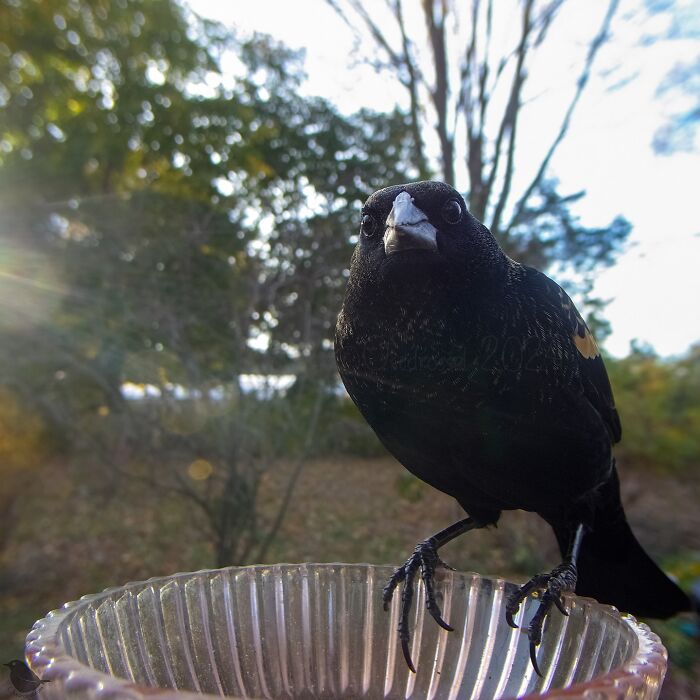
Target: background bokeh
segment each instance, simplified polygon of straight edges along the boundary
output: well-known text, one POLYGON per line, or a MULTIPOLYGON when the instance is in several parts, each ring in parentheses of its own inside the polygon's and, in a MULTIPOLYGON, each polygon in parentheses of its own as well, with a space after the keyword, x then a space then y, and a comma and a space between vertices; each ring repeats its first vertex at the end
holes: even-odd
MULTIPOLYGON (((563 1, 377 3, 358 0, 238 3, 160 0, 0 0, 0 661, 22 656, 23 638, 34 620, 68 600, 131 580, 227 564, 291 561, 363 561, 399 564, 417 542, 461 516, 457 504, 413 478, 386 454, 342 390, 334 367, 332 337, 357 233, 360 204, 375 188, 428 176, 453 182, 513 257, 546 270, 575 296, 601 343, 617 350, 606 358, 624 429, 617 454, 630 521, 649 552, 687 588, 700 577, 700 356, 696 287, 697 207, 687 194, 698 171, 700 16, 693 3, 665 1, 580 3, 563 1)), ((553 534, 534 515, 507 512, 498 527, 450 543, 443 556, 455 567, 522 580, 558 562, 553 534)), ((690 617, 652 624, 670 649, 672 665, 663 698, 700 698, 699 632, 690 617)), ((0 696, 10 690, 0 675, 0 696)))

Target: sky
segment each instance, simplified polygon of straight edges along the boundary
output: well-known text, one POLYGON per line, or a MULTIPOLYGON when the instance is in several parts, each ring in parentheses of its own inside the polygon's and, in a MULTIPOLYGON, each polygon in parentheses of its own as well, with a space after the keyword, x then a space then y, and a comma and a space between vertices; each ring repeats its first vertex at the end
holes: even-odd
MULTIPOLYGON (((662 33, 672 19, 670 15, 641 20, 640 0, 622 0, 609 42, 600 51, 592 77, 575 114, 569 133, 551 163, 551 172, 559 178, 563 193, 585 189, 587 194, 575 210, 585 225, 604 225, 621 213, 634 225, 627 246, 614 267, 598 272, 592 294, 610 301, 604 313, 614 329, 604 346, 612 355, 625 356, 633 339, 652 346, 660 355, 679 355, 700 338, 700 221, 697 212, 700 201, 700 146, 690 153, 658 155, 652 149, 653 134, 673 110, 689 97, 656 94, 659 84, 675 63, 698 55, 698 41, 644 41, 645 36, 662 33)), ((350 30, 323 0, 257 0, 253 3, 242 0, 189 0, 189 5, 200 15, 220 21, 238 31, 267 33, 293 48, 305 48, 307 79, 303 87, 304 94, 325 96, 346 113, 364 106, 383 111, 406 102, 403 88, 387 75, 380 75, 359 60, 350 30)), ((521 124, 529 139, 518 144, 522 167, 517 176, 527 181, 529 162, 536 169, 551 138, 551 126, 556 125, 571 96, 571 67, 580 64, 589 38, 594 35, 601 20, 606 1, 568 0, 546 47, 537 58, 529 77, 532 100, 521 124)), ((691 15, 692 0, 676 0, 676 15, 688 26, 689 18, 700 32, 700 10, 691 15)), ((417 0, 406 1, 407 12, 419 10, 417 0)), ((458 189, 467 190, 466 177, 458 173, 458 189)), ((417 15, 414 32, 423 31, 417 15)), ((376 0, 368 6, 379 7, 376 0)))

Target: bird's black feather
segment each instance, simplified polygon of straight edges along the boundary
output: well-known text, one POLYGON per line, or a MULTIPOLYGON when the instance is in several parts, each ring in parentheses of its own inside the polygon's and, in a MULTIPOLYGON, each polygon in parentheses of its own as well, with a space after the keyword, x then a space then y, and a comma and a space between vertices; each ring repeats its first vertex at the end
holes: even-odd
POLYGON ((346 295, 336 328, 337 367, 349 394, 387 449, 412 473, 456 499, 479 526, 495 522, 503 509, 523 509, 540 513, 554 528, 564 552, 579 525, 595 535, 582 539, 581 556, 588 570, 581 574, 578 591, 647 615, 667 615, 683 608, 687 599, 644 553, 628 529, 612 527, 609 517, 625 522, 616 482, 612 445, 621 439, 621 428, 606 370, 592 335, 569 296, 545 274, 507 258, 488 229, 473 217, 456 191, 442 183, 426 182, 389 187, 370 196, 364 208, 360 239, 353 256, 346 295), (617 544, 635 550, 627 561, 625 596, 615 601, 620 585, 606 582, 608 574, 595 548, 610 534, 606 549, 617 544), (414 227, 422 225, 420 250, 410 244, 414 227), (657 588, 651 593, 643 590, 645 578, 657 588))

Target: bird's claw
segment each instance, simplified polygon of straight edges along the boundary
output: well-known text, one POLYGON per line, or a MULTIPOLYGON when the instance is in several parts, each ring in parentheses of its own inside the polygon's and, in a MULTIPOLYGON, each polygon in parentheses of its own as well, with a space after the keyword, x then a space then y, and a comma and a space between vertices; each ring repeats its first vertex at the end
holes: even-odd
POLYGON ((401 598, 398 632, 404 657, 409 668, 414 674, 416 670, 411 658, 409 646, 410 638, 409 617, 414 591, 414 583, 416 574, 419 569, 424 584, 426 607, 429 613, 440 627, 447 631, 453 631, 452 627, 443 619, 441 611, 435 597, 434 582, 433 578, 436 568, 440 566, 450 569, 437 555, 437 545, 432 537, 417 545, 413 553, 402 567, 397 568, 383 590, 383 599, 384 609, 388 610, 394 592, 400 583, 404 582, 401 598))
POLYGON ((507 623, 514 628, 519 627, 515 623, 513 617, 518 611, 522 602, 532 593, 539 596, 540 601, 536 611, 529 624, 527 632, 529 643, 530 658, 534 669, 538 676, 543 677, 536 658, 536 650, 541 642, 544 622, 553 605, 564 615, 569 615, 564 604, 562 593, 575 590, 577 573, 575 564, 571 561, 566 561, 547 574, 540 574, 535 576, 511 594, 506 604, 505 614, 507 623))
POLYGON ((543 675, 539 668, 536 655, 536 650, 537 646, 534 642, 530 641, 529 647, 530 659, 532 664, 535 671, 538 676, 543 677, 543 675))

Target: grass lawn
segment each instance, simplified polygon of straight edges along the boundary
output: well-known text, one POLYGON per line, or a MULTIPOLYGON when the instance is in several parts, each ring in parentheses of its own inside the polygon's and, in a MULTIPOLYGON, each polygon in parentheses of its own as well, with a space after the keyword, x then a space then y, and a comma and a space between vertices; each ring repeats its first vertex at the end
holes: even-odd
MULTIPOLYGON (((0 662, 22 655, 23 639, 34 620, 66 601, 132 580, 213 566, 214 555, 192 506, 169 494, 154 493, 136 484, 117 483, 92 500, 69 476, 68 471, 52 467, 36 477, 43 486, 24 495, 8 544, 0 556, 0 662)), ((417 542, 463 516, 458 504, 410 476, 391 458, 367 459, 338 458, 311 461, 298 482, 289 512, 265 562, 337 561, 397 564, 405 560, 417 542)), ((680 577, 700 576, 700 479, 679 479, 626 469, 621 465, 624 498, 634 530, 652 555, 680 577)), ((498 527, 465 535, 441 550, 442 557, 454 567, 521 581, 559 562, 553 533, 539 517, 522 512, 505 513, 498 527)), ((680 620, 652 624, 670 649, 672 665, 662 698, 678 700, 700 698, 700 642, 687 635, 680 620)), ((286 482, 291 465, 281 464, 266 474, 262 490, 261 511, 271 510, 286 482)))

